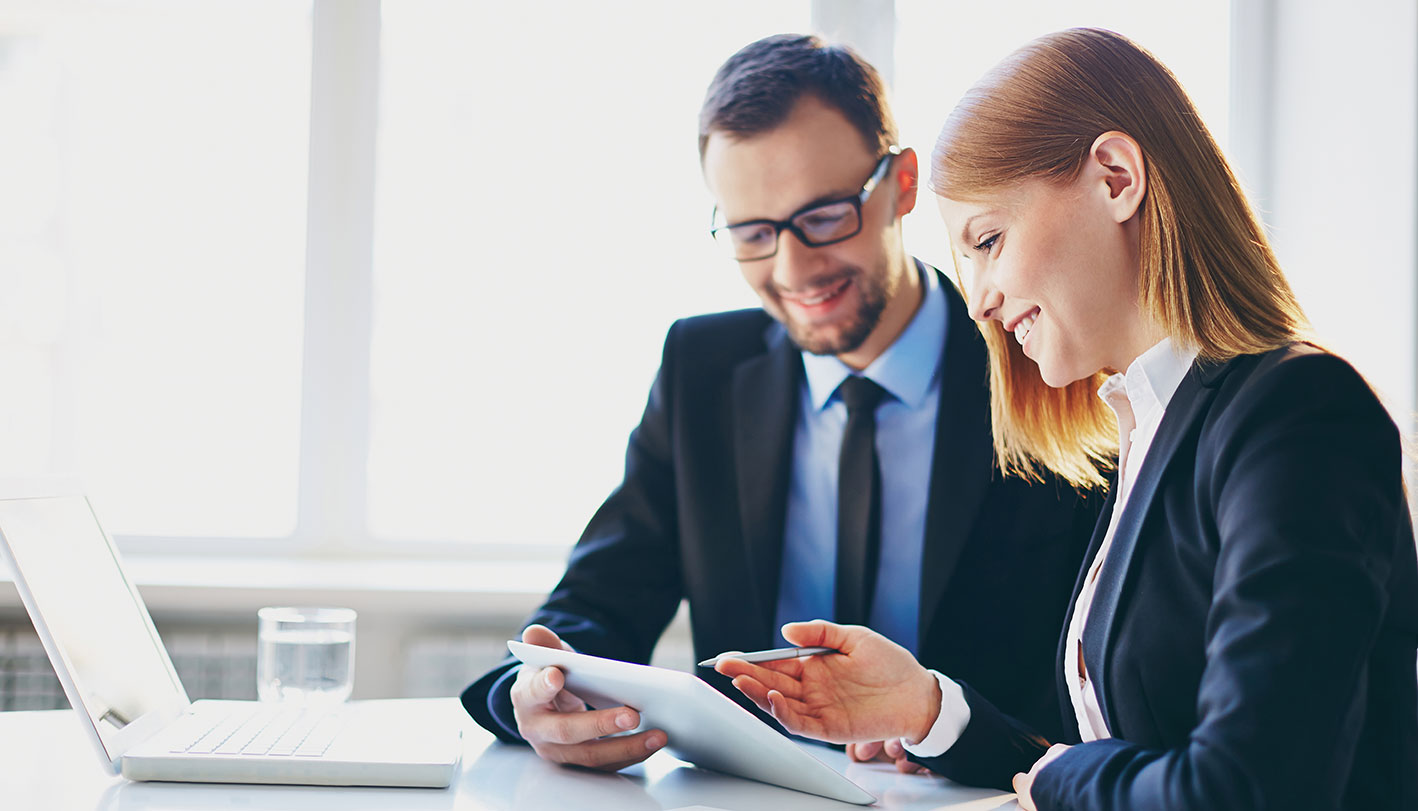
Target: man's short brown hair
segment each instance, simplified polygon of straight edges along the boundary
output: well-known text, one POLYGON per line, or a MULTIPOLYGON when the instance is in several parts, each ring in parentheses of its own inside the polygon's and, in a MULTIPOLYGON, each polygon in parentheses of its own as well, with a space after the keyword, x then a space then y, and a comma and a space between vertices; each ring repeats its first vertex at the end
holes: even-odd
POLYGON ((886 98, 886 88, 877 70, 848 46, 828 43, 813 35, 778 34, 755 41, 734 54, 720 67, 708 89, 699 117, 699 149, 702 160, 710 134, 721 132, 742 138, 765 133, 782 123, 802 96, 811 94, 840 111, 861 134, 869 150, 880 155, 897 142, 897 129, 886 98))

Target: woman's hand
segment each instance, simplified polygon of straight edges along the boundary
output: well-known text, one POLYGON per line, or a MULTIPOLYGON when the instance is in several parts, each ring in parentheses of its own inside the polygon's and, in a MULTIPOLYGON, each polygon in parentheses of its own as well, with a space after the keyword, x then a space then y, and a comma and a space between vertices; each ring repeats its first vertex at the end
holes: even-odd
POLYGON ((941 696, 937 679, 918 663, 909 651, 863 626, 841 626, 821 620, 784 625, 782 634, 792 645, 832 647, 841 653, 755 664, 735 659, 722 659, 715 670, 733 679, 734 686, 794 733, 835 743, 870 742, 902 737, 915 743, 925 738, 939 715, 941 696))
POLYGON ((1017 801, 1021 809, 1025 811, 1036 811, 1036 806, 1031 795, 1032 783, 1040 771, 1064 752, 1071 747, 1063 744, 1054 744, 1035 763, 1027 774, 1021 773, 1016 774, 1012 782, 1013 787, 1017 795, 1017 801))

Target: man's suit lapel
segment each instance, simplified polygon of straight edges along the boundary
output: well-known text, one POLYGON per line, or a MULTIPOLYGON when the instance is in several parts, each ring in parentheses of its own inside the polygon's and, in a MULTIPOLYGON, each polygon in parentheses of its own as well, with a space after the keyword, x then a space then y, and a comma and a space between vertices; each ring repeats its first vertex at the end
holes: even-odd
POLYGON ((788 339, 781 326, 774 324, 767 329, 768 352, 743 363, 735 370, 733 382, 733 428, 734 458, 743 540, 760 609, 754 616, 766 618, 767 640, 772 638, 778 591, 795 426, 799 404, 799 390, 803 372, 800 352, 788 339))
POLYGON ((921 577, 919 639, 929 639, 935 633, 930 625, 955 570, 959 556, 977 520, 980 503, 990 483, 993 467, 987 358, 984 341, 952 282, 938 273, 947 308, 947 332, 942 358, 939 405, 931 470, 921 577))
MULTIPOLYGON (((1085 664, 1097 692, 1104 719, 1113 735, 1127 734, 1119 729, 1106 686, 1106 673, 1113 650, 1119 606, 1134 562, 1140 534, 1164 473, 1186 437, 1197 431, 1215 392, 1215 385, 1228 369, 1229 363, 1220 366, 1196 363, 1183 379, 1170 400, 1161 424, 1149 448, 1118 521, 1107 557, 1100 572, 1082 641, 1085 664)), ((1099 531, 1106 531, 1114 499, 1111 493, 1099 527, 1099 531)), ((1085 572, 1091 568, 1100 536, 1095 533, 1095 544, 1085 564, 1085 572)), ((1083 581, 1081 577, 1074 593, 1074 602, 1083 581)))

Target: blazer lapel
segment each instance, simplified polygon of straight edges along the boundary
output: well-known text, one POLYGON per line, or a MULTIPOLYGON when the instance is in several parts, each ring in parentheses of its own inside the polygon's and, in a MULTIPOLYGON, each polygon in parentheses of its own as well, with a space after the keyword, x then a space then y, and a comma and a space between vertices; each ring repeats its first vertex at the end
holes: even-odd
POLYGON ((776 607, 794 432, 797 416, 802 370, 800 351, 790 342, 782 328, 776 324, 768 328, 768 352, 738 366, 733 377, 733 427, 734 457, 743 540, 757 596, 770 640, 776 607))
MULTIPOLYGON (((1092 677, 1105 721, 1114 734, 1125 734, 1117 728, 1117 713, 1112 709, 1104 676, 1112 651, 1117 613, 1139 542, 1140 531, 1156 494, 1163 474, 1185 438, 1199 428, 1200 421, 1215 393, 1215 384, 1226 369, 1194 363, 1169 402, 1166 413, 1147 453, 1122 513, 1118 518, 1111 546, 1100 573, 1082 640, 1085 664, 1092 677)), ((1091 567, 1101 535, 1095 531, 1094 543, 1085 564, 1085 572, 1091 567)), ((1098 529, 1105 533, 1111 514, 1105 509, 1098 529)), ((1115 502, 1111 492, 1107 503, 1112 506, 1115 502)))
POLYGON ((946 299, 947 329, 941 364, 940 394, 930 481, 921 577, 919 639, 930 639, 934 631, 929 627, 954 572, 958 558, 976 522, 979 506, 993 475, 993 467, 987 358, 985 344, 954 284, 943 275, 927 268, 925 272, 936 272, 946 299))
MULTIPOLYGON (((1109 520, 1116 500, 1117 474, 1114 470, 1107 487, 1106 497, 1099 513, 1100 517, 1096 524, 1071 594, 1063 620, 1061 633, 1058 644, 1056 669, 1057 683, 1060 696, 1069 696, 1065 673, 1073 673, 1076 669, 1076 653, 1069 652, 1067 631, 1071 626, 1079 595, 1086 581, 1087 575, 1106 536, 1109 520)), ((1075 723, 1074 713, 1066 701, 1063 706, 1066 727, 1075 723)))

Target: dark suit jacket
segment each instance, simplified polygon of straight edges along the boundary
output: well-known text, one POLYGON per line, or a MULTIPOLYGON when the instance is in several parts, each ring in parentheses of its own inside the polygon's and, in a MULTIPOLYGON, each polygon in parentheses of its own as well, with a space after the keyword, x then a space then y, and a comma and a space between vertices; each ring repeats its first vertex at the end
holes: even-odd
MULTIPOLYGON (((1085 662, 1094 679, 1103 715, 1114 738, 1075 746, 1038 773, 1031 794, 1043 809, 1418 809, 1418 564, 1401 475, 1400 442, 1395 426, 1360 376, 1345 362, 1305 344, 1216 364, 1196 363, 1174 394, 1118 524, 1083 638, 1085 662)), ((921 761, 962 782, 1007 787, 1014 772, 1028 771, 1047 744, 985 697, 989 689, 965 689, 973 717, 962 738, 944 756, 921 761)), ((1068 743, 1078 742, 1078 727, 1062 680, 1068 652, 1061 642, 1056 668, 1068 743)), ((1105 533, 1110 498, 1086 559, 1091 561, 1105 533)))
MULTIPOLYGON (((759 309, 686 319, 672 325, 645 412, 629 443, 624 481, 593 517, 574 550, 563 578, 531 621, 547 625, 579 651, 644 664, 683 597, 688 599, 696 658, 705 659, 723 651, 772 648, 794 430, 804 372, 799 349, 788 340, 784 329, 759 309)), ((1060 708, 1053 686, 1053 653, 1071 585, 1103 499, 1086 500, 1052 481, 1032 486, 1016 479, 1003 481, 993 465, 985 346, 952 283, 940 276, 949 309, 922 571, 899 574, 921 586, 920 659, 928 665, 985 686, 1004 708, 1056 733, 1060 708)), ((488 705, 491 686, 516 662, 510 659, 468 687, 461 699, 474 719, 506 741, 515 740, 507 680, 488 705)), ((751 707, 740 693, 710 668, 698 673, 739 703, 751 707)))

